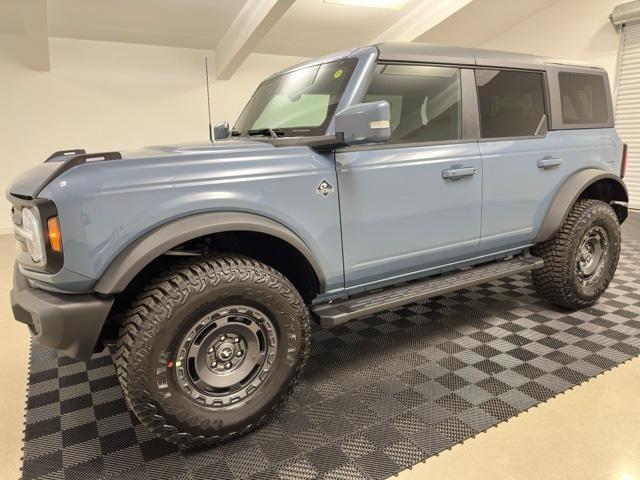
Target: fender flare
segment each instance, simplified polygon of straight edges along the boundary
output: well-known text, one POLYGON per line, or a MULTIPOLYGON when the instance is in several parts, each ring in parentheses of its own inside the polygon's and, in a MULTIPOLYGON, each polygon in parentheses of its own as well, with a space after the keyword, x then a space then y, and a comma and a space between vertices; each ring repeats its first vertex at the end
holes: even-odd
POLYGON ((180 218, 156 228, 136 240, 116 256, 98 280, 93 290, 98 293, 111 295, 122 292, 136 275, 160 255, 185 242, 199 237, 221 232, 238 231, 247 231, 267 234, 278 238, 288 243, 299 251, 307 260, 316 274, 321 289, 325 288, 325 279, 321 269, 310 249, 302 239, 287 227, 271 219, 257 215, 243 212, 209 212, 180 218))
POLYGON ((625 203, 628 202, 628 192, 626 186, 619 177, 613 173, 593 168, 589 168, 576 172, 567 178, 557 191, 549 206, 534 241, 538 243, 545 241, 551 238, 558 232, 568 215, 571 208, 581 195, 592 185, 599 181, 605 180, 614 182, 620 187, 612 200, 625 203))

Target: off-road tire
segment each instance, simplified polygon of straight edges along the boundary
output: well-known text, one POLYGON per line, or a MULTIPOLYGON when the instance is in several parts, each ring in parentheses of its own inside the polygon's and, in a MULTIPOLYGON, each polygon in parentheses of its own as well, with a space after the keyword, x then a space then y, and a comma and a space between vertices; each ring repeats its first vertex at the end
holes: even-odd
POLYGON ((533 282, 539 295, 551 303, 571 309, 579 309, 593 305, 608 286, 616 270, 621 248, 621 233, 617 216, 610 205, 602 201, 590 199, 580 199, 574 204, 561 228, 553 238, 537 245, 532 249, 532 253, 544 259, 544 267, 532 271, 533 282), (605 231, 608 238, 607 255, 601 273, 593 285, 586 287, 580 283, 577 268, 579 254, 578 250, 585 235, 592 226, 599 226, 605 231))
POLYGON ((289 396, 297 383, 308 357, 310 336, 310 319, 307 307, 293 285, 281 274, 269 266, 241 255, 212 255, 204 257, 190 257, 172 264, 142 290, 126 313, 118 338, 115 365, 125 398, 130 408, 147 428, 162 438, 183 447, 217 444, 256 429, 273 417, 289 396), (198 404, 180 389, 175 371, 170 368, 177 339, 211 309, 229 305, 247 304, 256 306, 266 313, 275 328, 278 344, 273 370, 255 393, 234 404, 231 409, 209 408, 198 404))

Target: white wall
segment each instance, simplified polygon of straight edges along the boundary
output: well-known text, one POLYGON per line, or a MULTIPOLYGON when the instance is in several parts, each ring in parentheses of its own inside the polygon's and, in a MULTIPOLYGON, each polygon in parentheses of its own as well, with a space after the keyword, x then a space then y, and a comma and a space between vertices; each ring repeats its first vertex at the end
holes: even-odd
POLYGON ((559 0, 549 6, 484 43, 482 47, 487 48, 532 53, 544 56, 584 61, 604 67, 608 72, 612 86, 614 86, 619 42, 619 35, 608 18, 616 5, 624 2, 624 0, 559 0))
MULTIPOLYGON (((27 69, 16 59, 19 55, 16 37, 0 34, 0 192, 4 192, 13 177, 22 170, 43 161, 53 151, 64 148, 85 148, 89 151, 129 149, 156 143, 208 140, 203 60, 208 53, 212 62, 213 53, 200 50, 51 38, 52 71, 36 72, 27 69)), ((620 0, 559 0, 549 6, 484 43, 482 47, 533 53, 548 56, 581 60, 601 65, 607 69, 613 84, 615 76, 619 36, 607 17, 620 0)), ((253 54, 230 81, 212 81, 214 120, 234 120, 259 81, 273 72, 306 59, 286 56, 253 54)), ((3 199, 0 203, 0 233, 7 233, 10 223, 6 210, 8 203, 3 199)), ((452 28, 452 43, 457 32, 452 28)))
MULTIPOLYGON (((0 194, 0 234, 10 232, 9 205, 3 196, 13 177, 21 171, 41 162, 54 151, 67 148, 84 148, 88 151, 125 150, 152 144, 208 140, 208 127, 204 73, 204 57, 209 55, 209 63, 213 64, 213 52, 176 48, 52 38, 50 42, 52 71, 36 72, 23 66, 19 60, 19 37, 0 34, 0 194)), ((231 80, 221 81, 210 78, 214 121, 234 121, 258 83, 271 73, 307 59, 298 57, 258 54, 252 54, 231 80)))

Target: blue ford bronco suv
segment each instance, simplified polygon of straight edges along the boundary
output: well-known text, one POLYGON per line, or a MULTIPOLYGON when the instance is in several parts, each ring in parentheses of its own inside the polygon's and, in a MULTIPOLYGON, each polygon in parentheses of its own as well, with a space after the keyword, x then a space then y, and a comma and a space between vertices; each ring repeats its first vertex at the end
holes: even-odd
POLYGON ((214 444, 256 428, 272 417, 294 388, 308 356, 312 320, 324 327, 528 270, 541 297, 564 308, 577 309, 594 304, 614 276, 621 247, 620 225, 627 216, 628 193, 622 181, 627 150, 616 133, 608 78, 604 69, 520 54, 429 45, 388 43, 351 50, 313 60, 273 75, 260 84, 231 130, 225 122, 214 127, 214 143, 149 147, 139 151, 90 153, 80 150, 59 151, 15 180, 8 191, 18 248, 11 301, 15 319, 26 324, 40 343, 82 360, 107 343, 116 343, 115 364, 126 400, 141 422, 161 437, 183 446, 214 444))

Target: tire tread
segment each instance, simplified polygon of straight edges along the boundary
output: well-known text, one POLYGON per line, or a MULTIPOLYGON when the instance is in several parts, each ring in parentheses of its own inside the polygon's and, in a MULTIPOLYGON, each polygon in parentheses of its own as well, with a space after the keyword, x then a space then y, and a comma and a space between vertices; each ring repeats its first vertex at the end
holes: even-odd
MULTIPOLYGON (((598 297, 587 299, 580 297, 569 274, 571 268, 572 250, 576 247, 577 233, 597 214, 602 214, 610 216, 617 222, 617 218, 611 206, 599 200, 589 199, 579 199, 573 206, 560 229, 554 237, 533 247, 531 253, 544 259, 544 267, 532 271, 532 279, 537 292, 548 301, 554 304, 571 309, 579 309, 593 305, 598 297)), ((608 270, 608 278, 604 279, 602 291, 607 287, 615 271, 620 251, 619 246, 614 251, 614 267, 608 270)))
POLYGON ((164 439, 182 447, 190 447, 215 444, 244 434, 266 423, 275 416, 293 392, 308 359, 310 338, 310 319, 308 310, 296 289, 279 271, 246 256, 213 254, 205 257, 181 260, 170 265, 142 289, 125 314, 119 333, 114 362, 126 402, 140 420, 150 431, 164 439), (145 386, 144 369, 155 335, 170 318, 174 309, 185 302, 188 296, 199 293, 222 282, 230 283, 235 281, 249 281, 263 284, 275 293, 285 297, 293 307, 301 327, 301 349, 297 366, 287 385, 285 394, 275 401, 257 421, 241 429, 219 437, 203 437, 180 431, 164 418, 145 386))

